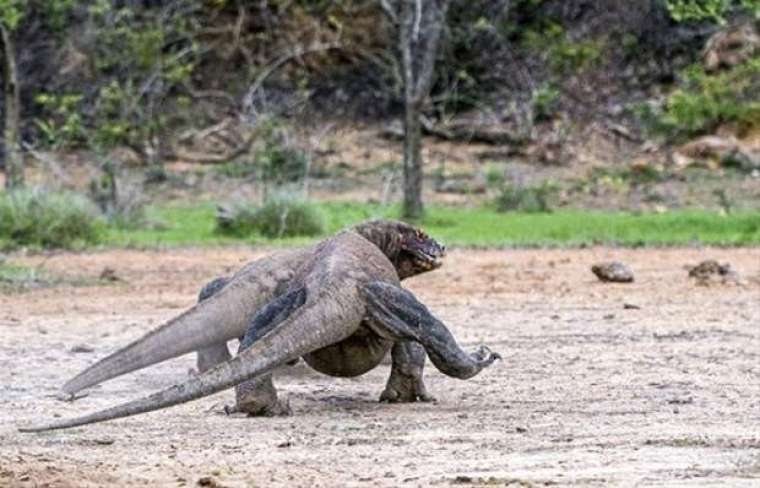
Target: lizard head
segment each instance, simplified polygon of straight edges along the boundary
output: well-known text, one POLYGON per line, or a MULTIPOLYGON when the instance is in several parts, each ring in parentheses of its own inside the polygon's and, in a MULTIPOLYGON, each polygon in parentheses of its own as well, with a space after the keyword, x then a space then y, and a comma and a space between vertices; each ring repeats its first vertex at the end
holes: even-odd
POLYGON ((400 280, 439 268, 442 264, 442 259, 445 255, 445 247, 420 229, 403 222, 387 220, 375 220, 358 225, 354 230, 380 248, 395 266, 400 280))

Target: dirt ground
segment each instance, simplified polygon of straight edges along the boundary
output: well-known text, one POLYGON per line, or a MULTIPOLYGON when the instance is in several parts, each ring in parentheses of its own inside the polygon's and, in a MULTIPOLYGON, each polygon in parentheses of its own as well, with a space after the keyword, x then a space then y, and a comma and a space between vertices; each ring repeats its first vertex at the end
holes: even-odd
POLYGON ((0 486, 328 486, 760 486, 760 249, 576 250, 451 251, 443 269, 407 283, 469 349, 484 342, 506 358, 470 381, 453 380, 428 367, 427 384, 437 403, 388 405, 376 402, 389 370, 385 365, 357 379, 337 379, 318 375, 301 365, 284 370, 276 380, 295 411, 291 418, 228 418, 220 410, 233 399, 230 391, 171 409, 77 429, 41 434, 18 434, 16 426, 57 416, 71 416, 123 402, 182 380, 195 361, 190 355, 102 384, 74 404, 55 400, 56 389, 81 369, 190 306, 204 280, 234 270, 263 250, 231 249, 152 251, 125 250, 14 259, 29 265, 45 261, 46 270, 78 278, 96 278, 109 266, 121 281, 87 286, 60 286, 0 297, 0 486), (741 275, 741 282, 700 286, 688 278, 685 266, 709 258, 730 262, 741 275), (612 258, 629 263, 637 277, 631 285, 603 285, 588 271, 592 263, 612 258), (92 347, 92 352, 72 352, 81 345, 92 347))

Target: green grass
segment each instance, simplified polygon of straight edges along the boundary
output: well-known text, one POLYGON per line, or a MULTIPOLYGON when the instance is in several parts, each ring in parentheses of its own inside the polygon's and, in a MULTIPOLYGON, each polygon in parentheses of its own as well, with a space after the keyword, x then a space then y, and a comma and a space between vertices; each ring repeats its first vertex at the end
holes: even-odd
MULTIPOLYGON (((492 247, 577 246, 599 244, 611 244, 629 246, 668 246, 700 244, 728 246, 760 245, 760 212, 745 212, 726 215, 703 211, 677 211, 661 214, 644 214, 562 211, 546 214, 501 213, 485 208, 470 209, 446 207, 430 208, 422 224, 426 231, 448 245, 478 247, 492 247)), ((106 245, 121 247, 151 247, 208 246, 247 243, 279 245, 294 245, 312 242, 315 238, 291 238, 272 240, 259 236, 239 238, 219 235, 215 230, 215 205, 209 203, 188 207, 152 207, 148 209, 148 218, 165 224, 153 230, 130 230, 108 229, 105 239, 106 245)), ((343 228, 370 218, 397 217, 399 208, 365 204, 319 203, 326 216, 326 234, 331 234, 343 228)))
POLYGON ((50 286, 58 280, 48 274, 43 270, 36 268, 31 268, 10 264, 0 261, 0 294, 18 292, 29 289, 50 286))
POLYGON ((66 192, 51 191, 40 188, 26 188, 6 192, 0 191, 0 249, 26 247, 35 249, 50 248, 80 248, 99 241, 103 224, 94 205, 82 195, 66 192))

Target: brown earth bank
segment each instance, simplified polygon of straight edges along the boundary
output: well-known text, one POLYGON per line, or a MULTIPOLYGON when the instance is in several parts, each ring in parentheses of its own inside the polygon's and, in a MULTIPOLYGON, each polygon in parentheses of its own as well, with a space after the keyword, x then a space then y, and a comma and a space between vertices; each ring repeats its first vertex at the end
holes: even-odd
POLYGON ((426 382, 437 403, 388 405, 377 402, 389 369, 385 365, 357 379, 337 379, 319 375, 300 365, 281 371, 277 380, 295 415, 283 418, 231 418, 220 412, 233 398, 230 391, 171 409, 72 430, 40 434, 17 434, 16 427, 56 416, 72 416, 136 398, 184 379, 195 360, 188 355, 103 384, 73 404, 55 400, 56 389, 81 369, 192 305, 202 283, 267 252, 261 249, 227 248, 160 251, 115 250, 95 253, 13 258, 85 282, 90 286, 66 285, 0 296, 0 486, 38 487, 143 486, 711 486, 759 486, 760 472, 760 249, 609 249, 559 250, 451 251, 445 268, 407 283, 469 349, 483 342, 501 353, 505 359, 468 382, 448 378, 429 366, 426 382), (731 263, 740 280, 703 286, 688 277, 686 266, 710 258, 731 263), (593 263, 615 259, 630 265, 637 278, 633 284, 601 284, 589 270, 593 263), (105 267, 119 281, 96 282, 105 267))

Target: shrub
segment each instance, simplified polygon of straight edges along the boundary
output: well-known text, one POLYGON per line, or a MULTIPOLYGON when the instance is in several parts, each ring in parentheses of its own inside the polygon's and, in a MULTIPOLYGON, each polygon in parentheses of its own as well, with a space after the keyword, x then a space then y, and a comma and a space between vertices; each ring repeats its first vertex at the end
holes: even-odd
POLYGON ((503 187, 495 202, 498 211, 502 212, 517 211, 533 213, 547 213, 553 210, 554 203, 553 201, 558 191, 558 189, 555 184, 549 182, 545 182, 536 186, 529 186, 507 185, 503 187))
POLYGON ((560 93, 557 89, 550 86, 543 86, 532 93, 532 103, 534 116, 534 120, 538 122, 550 120, 555 114, 559 108, 559 103, 560 93))
POLYGON ((505 178, 505 171, 502 165, 493 164, 489 164, 486 168, 485 175, 487 185, 492 188, 496 187, 500 187, 504 184, 505 178))
POLYGON ((760 89, 760 57, 756 57, 727 71, 715 74, 707 74, 701 66, 692 67, 684 73, 684 81, 680 87, 671 93, 662 107, 643 105, 636 108, 637 115, 652 132, 675 138, 689 137, 713 132, 721 123, 734 123, 742 130, 760 127, 760 103, 756 95, 760 89))
POLYGON ((99 242, 102 225, 98 212, 91 202, 81 195, 65 192, 56 192, 39 189, 21 189, 0 194, 0 246, 8 248, 23 246, 46 248, 69 248, 99 242))
POLYGON ((246 205, 235 204, 229 207, 220 207, 217 216, 217 228, 219 232, 230 235, 242 236, 257 233, 269 238, 274 238, 304 236, 316 236, 324 233, 326 226, 324 213, 312 203, 303 200, 280 196, 270 198, 264 205, 257 208, 246 205))
POLYGON ((268 142, 264 148, 255 154, 256 164, 261 168, 263 180, 280 184, 297 181, 303 178, 306 174, 308 163, 308 155, 296 147, 275 141, 273 142, 268 142))

